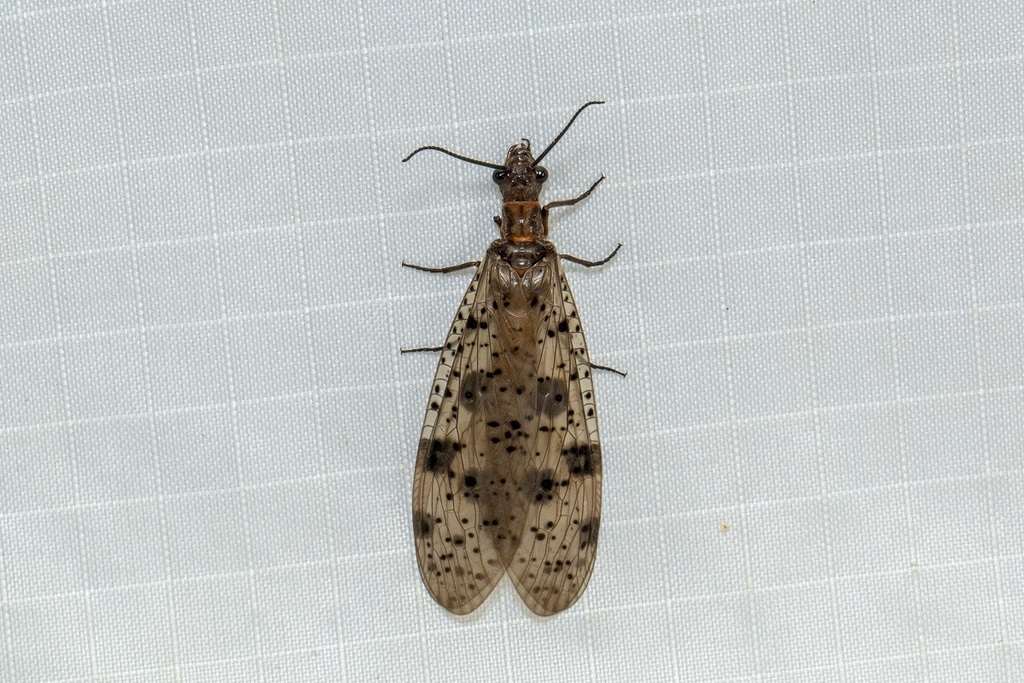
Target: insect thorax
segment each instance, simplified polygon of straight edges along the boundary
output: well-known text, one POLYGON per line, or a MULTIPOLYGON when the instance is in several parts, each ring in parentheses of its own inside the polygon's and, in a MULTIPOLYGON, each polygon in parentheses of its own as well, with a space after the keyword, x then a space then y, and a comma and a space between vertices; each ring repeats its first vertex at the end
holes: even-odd
POLYGON ((502 214, 499 229, 503 239, 518 243, 532 242, 545 239, 548 234, 547 215, 538 201, 504 201, 502 205, 502 214))
POLYGON ((554 252, 554 246, 549 242, 542 239, 537 241, 523 242, 510 241, 506 239, 499 239, 492 243, 490 250, 501 260, 502 264, 512 269, 521 277, 530 269, 542 261, 550 254, 554 252))

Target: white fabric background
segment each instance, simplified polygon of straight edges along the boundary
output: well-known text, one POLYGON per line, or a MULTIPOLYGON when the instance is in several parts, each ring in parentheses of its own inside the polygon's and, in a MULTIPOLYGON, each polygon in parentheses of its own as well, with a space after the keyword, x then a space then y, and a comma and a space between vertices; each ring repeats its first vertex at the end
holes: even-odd
POLYGON ((254 0, 0 0, 0 681, 1024 681, 1024 353, 1024 5, 1017 0, 797 0, 735 4, 724 0, 551 2, 254 0), (545 145, 584 100, 609 100, 588 111, 548 159, 550 199, 574 196, 604 172, 609 179, 585 204, 555 214, 552 237, 565 252, 597 259, 622 240, 625 250, 604 269, 569 268, 595 360, 630 371, 597 378, 606 470, 601 548, 592 585, 577 607, 548 621, 532 617, 506 584, 471 618, 455 619, 430 601, 416 573, 409 528, 411 467, 435 358, 397 351, 441 340, 470 275, 433 276, 400 268, 401 259, 440 266, 479 257, 493 237, 498 198, 487 171, 436 154, 398 163, 415 146, 434 143, 497 161, 521 135, 545 145))

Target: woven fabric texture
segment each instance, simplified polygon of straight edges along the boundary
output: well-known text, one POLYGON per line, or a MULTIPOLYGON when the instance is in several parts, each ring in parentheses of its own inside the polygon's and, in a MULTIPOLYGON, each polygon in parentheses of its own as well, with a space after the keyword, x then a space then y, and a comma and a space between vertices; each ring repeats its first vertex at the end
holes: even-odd
POLYGON ((147 681, 842 681, 1024 681, 1024 5, 1018 0, 550 1, 224 0, 0 0, 0 681, 147 681), (401 261, 441 266, 479 258, 494 237, 498 198, 488 170, 433 153, 399 162, 411 149, 431 143, 495 162, 522 136, 545 145, 585 100, 608 101, 587 110, 547 159, 547 199, 572 198, 603 174, 608 178, 586 202, 553 214, 552 239, 563 252, 597 260, 622 241, 619 257, 600 269, 567 265, 594 360, 629 372, 596 377, 605 467, 601 546, 591 587, 573 609, 548 620, 533 617, 506 582, 472 617, 454 618, 430 600, 417 575, 409 517, 413 465, 435 357, 398 350, 441 343, 470 275, 411 272, 401 261))

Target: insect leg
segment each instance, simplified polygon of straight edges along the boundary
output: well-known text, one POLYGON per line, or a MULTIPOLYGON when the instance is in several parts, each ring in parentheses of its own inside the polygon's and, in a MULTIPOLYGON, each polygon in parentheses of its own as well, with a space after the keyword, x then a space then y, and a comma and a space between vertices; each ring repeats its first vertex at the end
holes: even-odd
POLYGON ((595 369, 599 369, 612 372, 626 378, 627 373, 611 367, 595 364, 591 364, 591 367, 595 369))
POLYGON ((478 261, 471 261, 456 265, 437 268, 427 267, 409 263, 403 261, 402 266, 426 272, 437 273, 447 273, 478 266, 480 262, 478 261))
POLYGON ((565 260, 587 267, 593 267, 602 265, 610 261, 618 252, 622 246, 620 242, 613 251, 606 258, 596 261, 590 261, 566 254, 560 254, 560 257, 565 260))
POLYGON ((573 199, 561 200, 557 200, 544 205, 543 210, 545 212, 552 208, 563 206, 572 206, 588 197, 601 182, 606 178, 603 174, 591 187, 580 195, 573 199))
POLYGON ((441 345, 436 347, 423 347, 408 349, 400 349, 401 354, 420 352, 440 352, 443 348, 441 345))

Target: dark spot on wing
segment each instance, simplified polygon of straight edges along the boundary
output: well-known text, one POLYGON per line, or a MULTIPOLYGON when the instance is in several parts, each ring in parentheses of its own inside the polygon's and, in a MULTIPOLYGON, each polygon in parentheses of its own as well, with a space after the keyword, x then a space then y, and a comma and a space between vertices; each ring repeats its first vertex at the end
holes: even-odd
POLYGON ((435 474, 441 474, 448 470, 456 454, 462 448, 459 444, 452 441, 437 439, 428 440, 423 438, 420 443, 420 449, 425 455, 422 461, 425 471, 435 474))
POLYGON ((592 476, 595 471, 596 463, 599 459, 600 455, 599 446, 582 443, 580 444, 574 444, 563 449, 562 454, 572 476, 577 477, 592 476))
POLYGON ((599 518, 594 517, 583 522, 580 527, 579 531, 580 537, 579 549, 584 549, 590 544, 596 544, 599 528, 599 518))
POLYGON ((535 470, 531 468, 524 473, 522 483, 522 490, 532 501, 543 504, 553 500, 557 497, 560 483, 555 478, 555 472, 550 469, 535 470))
POLYGON ((475 371, 477 372, 468 373, 462 382, 459 392, 460 406, 469 410, 473 410, 479 406, 481 399, 494 390, 494 384, 493 379, 488 377, 486 372, 482 370, 475 371))
POLYGON ((414 513, 414 532, 418 538, 422 538, 429 537, 434 527, 434 520, 429 516, 422 512, 414 513))
POLYGON ((568 403, 567 388, 566 382, 561 379, 553 379, 549 377, 537 377, 536 408, 538 412, 549 417, 557 417, 566 411, 568 403))

